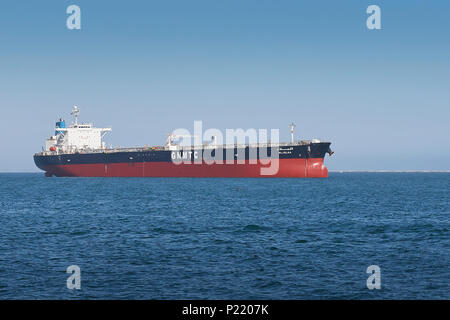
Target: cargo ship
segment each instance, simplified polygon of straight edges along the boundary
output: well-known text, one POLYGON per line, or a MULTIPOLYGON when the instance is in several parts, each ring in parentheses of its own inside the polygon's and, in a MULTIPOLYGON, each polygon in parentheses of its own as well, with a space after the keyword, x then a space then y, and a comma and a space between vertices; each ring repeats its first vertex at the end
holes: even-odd
POLYGON ((42 151, 34 155, 34 161, 37 167, 44 171, 47 177, 207 177, 262 177, 321 178, 328 177, 328 171, 324 163, 324 159, 327 153, 331 156, 333 152, 330 148, 331 143, 317 140, 302 140, 294 141, 294 124, 290 124, 291 139, 290 143, 278 143, 272 142, 252 144, 219 144, 213 135, 211 142, 188 146, 175 143, 180 139, 174 134, 169 134, 164 146, 148 146, 136 148, 107 147, 103 139, 105 134, 111 131, 111 128, 96 128, 90 123, 79 123, 78 118, 80 110, 75 106, 71 113, 74 117, 74 121, 66 128, 66 122, 61 119, 55 125, 54 135, 47 139, 42 151))

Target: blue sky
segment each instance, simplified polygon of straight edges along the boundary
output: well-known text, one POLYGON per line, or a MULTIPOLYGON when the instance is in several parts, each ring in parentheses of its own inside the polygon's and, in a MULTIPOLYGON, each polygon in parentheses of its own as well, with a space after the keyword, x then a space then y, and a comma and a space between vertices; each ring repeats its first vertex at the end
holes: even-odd
POLYGON ((180 127, 192 129, 194 120, 203 120, 204 128, 279 128, 282 141, 289 140, 289 122, 297 123, 296 138, 318 138, 331 141, 336 155, 325 160, 329 169, 405 169, 450 169, 450 1, 361 1, 282 1, 219 0, 163 1, 43 1, 3 0, 0 6, 0 131, 2 146, 0 171, 36 171, 31 155, 41 149, 59 116, 69 120, 71 107, 76 104, 81 108, 80 118, 100 126, 112 126, 114 131, 105 137, 108 144, 127 146, 164 144, 167 132, 180 127), (66 29, 66 8, 72 3, 81 7, 82 30, 66 29), (366 8, 372 4, 380 5, 382 30, 368 30, 366 8))

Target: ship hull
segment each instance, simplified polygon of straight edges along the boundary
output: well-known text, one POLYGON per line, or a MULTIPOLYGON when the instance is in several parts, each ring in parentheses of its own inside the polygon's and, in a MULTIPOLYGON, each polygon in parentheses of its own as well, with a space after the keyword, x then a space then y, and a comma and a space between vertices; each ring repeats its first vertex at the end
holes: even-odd
MULTIPOLYGON (((295 146, 280 148, 276 159, 271 159, 269 164, 260 153, 260 149, 255 151, 256 157, 252 159, 252 150, 242 150, 242 159, 234 159, 229 163, 211 163, 204 154, 205 151, 199 151, 201 159, 194 159, 193 149, 190 153, 192 161, 179 162, 173 161, 174 152, 166 151, 111 152, 84 154, 46 155, 35 155, 34 159, 37 166, 46 172, 46 176, 67 177, 249 177, 272 177, 323 178, 328 177, 328 171, 324 163, 324 157, 329 147, 329 143, 322 143, 308 148, 304 146, 295 146)), ((234 153, 239 154, 239 150, 235 148, 234 153)))

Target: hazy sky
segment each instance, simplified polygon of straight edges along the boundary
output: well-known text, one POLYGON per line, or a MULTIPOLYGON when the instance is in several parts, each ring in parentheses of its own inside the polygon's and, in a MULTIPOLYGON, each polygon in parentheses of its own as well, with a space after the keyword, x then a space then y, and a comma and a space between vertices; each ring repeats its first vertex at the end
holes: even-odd
POLYGON ((107 143, 118 146, 163 145, 169 131, 180 127, 193 128, 193 120, 203 120, 205 128, 279 128, 282 141, 289 141, 289 122, 297 123, 296 138, 331 140, 335 155, 325 160, 329 169, 450 169, 450 2, 433 0, 378 1, 347 0, 317 1, 212 0, 108 1, 64 0, 46 1, 2 0, 0 7, 0 128, 1 144, 0 171, 37 171, 32 160, 33 153, 40 151, 45 139, 52 134, 55 122, 60 116, 70 120, 70 112, 75 103, 81 110, 80 119, 101 126, 112 126, 113 132, 106 136, 107 143), (380 5, 382 30, 368 30, 366 8, 372 4, 380 5), (71 3, 81 7, 81 30, 68 30, 66 9, 71 3))

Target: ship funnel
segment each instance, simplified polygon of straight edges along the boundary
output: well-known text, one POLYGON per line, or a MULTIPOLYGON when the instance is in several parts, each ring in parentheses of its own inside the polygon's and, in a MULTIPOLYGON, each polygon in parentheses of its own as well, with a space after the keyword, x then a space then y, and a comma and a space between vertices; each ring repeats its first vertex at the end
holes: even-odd
MULTIPOLYGON (((62 129, 66 128, 66 124, 64 120, 61 119, 57 122, 56 123, 55 127, 58 128, 64 128, 62 129)), ((62 131, 60 131, 56 130, 55 132, 55 136, 59 134, 62 134, 62 131)))

